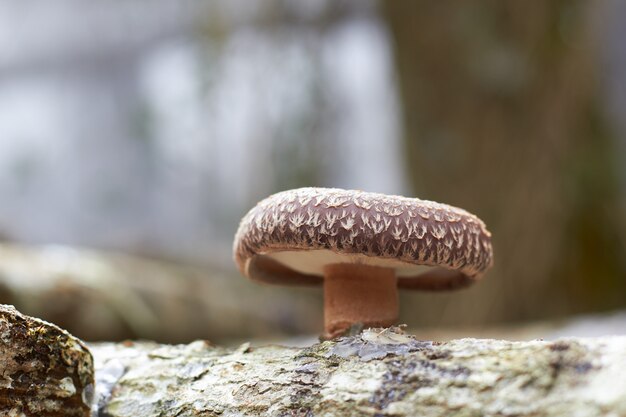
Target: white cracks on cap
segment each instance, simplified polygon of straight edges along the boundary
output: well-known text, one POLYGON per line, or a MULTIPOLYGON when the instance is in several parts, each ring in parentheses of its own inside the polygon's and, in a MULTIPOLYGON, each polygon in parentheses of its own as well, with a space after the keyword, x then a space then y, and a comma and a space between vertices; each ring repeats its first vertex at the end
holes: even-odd
POLYGON ((356 222, 354 218, 350 217, 348 217, 341 221, 341 227, 345 229, 346 230, 351 230, 353 226, 354 226, 356 222))
POLYGON ((448 229, 444 224, 438 223, 434 223, 436 224, 432 224, 431 234, 434 239, 440 240, 444 238, 448 231, 448 229))

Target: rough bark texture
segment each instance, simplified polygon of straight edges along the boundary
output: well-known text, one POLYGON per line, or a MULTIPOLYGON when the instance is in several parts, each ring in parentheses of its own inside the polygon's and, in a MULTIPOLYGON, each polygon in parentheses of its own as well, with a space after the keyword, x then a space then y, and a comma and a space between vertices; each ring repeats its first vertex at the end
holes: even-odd
POLYGON ((416 340, 394 329, 378 331, 368 330, 359 335, 321 343, 303 349, 277 346, 251 347, 247 343, 235 350, 219 348, 205 342, 174 346, 149 343, 103 344, 92 346, 97 372, 97 401, 93 414, 110 417, 271 415, 276 416, 502 416, 626 416, 626 337, 519 342, 465 339, 442 343, 416 340))
POLYGON ((82 342, 56 326, 41 320, 25 316, 10 306, 0 305, 0 415, 17 417, 36 416, 43 417, 88 416, 93 397, 94 387, 94 369, 91 354, 82 342))

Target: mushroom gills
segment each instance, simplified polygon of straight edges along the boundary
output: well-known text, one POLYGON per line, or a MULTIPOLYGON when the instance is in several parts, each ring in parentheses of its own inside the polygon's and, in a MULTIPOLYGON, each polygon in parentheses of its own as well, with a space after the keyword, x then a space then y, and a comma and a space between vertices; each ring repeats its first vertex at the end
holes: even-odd
POLYGON ((362 254, 349 254, 337 253, 327 249, 319 249, 315 250, 283 251, 276 251, 262 255, 272 259, 295 271, 299 272, 306 275, 314 275, 323 276, 325 265, 348 263, 382 267, 394 269, 396 277, 415 277, 436 268, 431 266, 411 264, 394 259, 372 257, 362 254))

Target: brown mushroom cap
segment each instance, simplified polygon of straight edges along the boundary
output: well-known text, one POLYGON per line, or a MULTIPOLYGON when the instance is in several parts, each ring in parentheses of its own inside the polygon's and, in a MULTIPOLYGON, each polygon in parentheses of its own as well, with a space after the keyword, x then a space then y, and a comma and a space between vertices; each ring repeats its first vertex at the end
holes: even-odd
POLYGON ((443 204, 417 199, 351 190, 316 188, 300 188, 275 194, 261 201, 242 219, 234 241, 235 260, 241 272, 252 280, 287 285, 322 284, 324 265, 339 263, 353 263, 394 268, 400 288, 415 289, 446 290, 468 285, 479 279, 492 264, 493 256, 490 234, 481 220, 464 210, 443 204))

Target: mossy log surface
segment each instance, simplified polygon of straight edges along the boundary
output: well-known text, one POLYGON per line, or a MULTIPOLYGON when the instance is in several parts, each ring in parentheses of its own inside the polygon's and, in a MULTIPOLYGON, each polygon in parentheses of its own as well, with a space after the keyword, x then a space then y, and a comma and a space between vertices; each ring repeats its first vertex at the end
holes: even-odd
POLYGON ((23 315, 10 306, 0 304, 0 416, 19 417, 58 417, 89 416, 94 390, 94 369, 92 357, 88 349, 82 342, 65 331, 50 323, 23 315))
POLYGON ((152 343, 100 344, 90 346, 95 358, 97 385, 94 415, 112 417, 203 416, 538 416, 626 416, 626 337, 620 336, 590 339, 565 339, 552 342, 540 341, 516 342, 492 340, 463 339, 442 343, 418 340, 395 329, 366 330, 359 335, 318 343, 306 348, 275 346, 252 347, 246 343, 237 349, 220 348, 202 341, 184 345, 160 345, 152 343))

